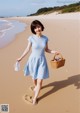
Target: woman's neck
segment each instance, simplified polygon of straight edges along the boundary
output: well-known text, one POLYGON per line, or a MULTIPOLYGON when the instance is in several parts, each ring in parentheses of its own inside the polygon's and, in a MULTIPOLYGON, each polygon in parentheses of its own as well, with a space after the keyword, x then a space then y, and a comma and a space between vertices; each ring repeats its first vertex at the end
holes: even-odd
POLYGON ((41 37, 43 35, 41 34, 36 34, 37 37, 41 37))

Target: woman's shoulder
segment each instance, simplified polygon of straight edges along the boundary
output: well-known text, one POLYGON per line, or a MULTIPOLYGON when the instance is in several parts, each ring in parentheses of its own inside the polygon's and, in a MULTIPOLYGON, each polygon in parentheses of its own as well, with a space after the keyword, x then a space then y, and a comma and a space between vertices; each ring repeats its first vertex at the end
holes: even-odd
POLYGON ((34 36, 32 35, 31 35, 27 38, 32 38, 34 36))
POLYGON ((34 39, 35 35, 30 35, 29 37, 30 39, 34 39))
POLYGON ((32 39, 34 38, 34 35, 31 35, 27 38, 32 39))
POLYGON ((33 36, 31 34, 28 38, 28 41, 32 42, 32 40, 33 36))
POLYGON ((48 41, 48 37, 44 35, 42 35, 43 38, 48 41))

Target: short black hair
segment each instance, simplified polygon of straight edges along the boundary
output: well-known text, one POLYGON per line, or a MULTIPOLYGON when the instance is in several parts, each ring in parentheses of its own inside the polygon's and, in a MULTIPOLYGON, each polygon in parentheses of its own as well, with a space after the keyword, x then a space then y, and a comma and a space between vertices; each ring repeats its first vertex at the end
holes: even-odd
POLYGON ((32 21, 32 22, 30 27, 33 34, 36 34, 34 30, 37 26, 41 26, 43 32, 44 28, 43 24, 39 21, 37 20, 36 20, 32 21))

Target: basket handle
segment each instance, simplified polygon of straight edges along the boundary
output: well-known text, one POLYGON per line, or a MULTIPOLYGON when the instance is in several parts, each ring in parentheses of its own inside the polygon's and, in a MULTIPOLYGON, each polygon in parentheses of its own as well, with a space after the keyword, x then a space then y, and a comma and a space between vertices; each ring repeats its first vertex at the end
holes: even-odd
POLYGON ((61 53, 57 54, 59 55, 55 54, 53 58, 54 61, 56 56, 60 55, 62 60, 63 58, 63 57, 61 53))

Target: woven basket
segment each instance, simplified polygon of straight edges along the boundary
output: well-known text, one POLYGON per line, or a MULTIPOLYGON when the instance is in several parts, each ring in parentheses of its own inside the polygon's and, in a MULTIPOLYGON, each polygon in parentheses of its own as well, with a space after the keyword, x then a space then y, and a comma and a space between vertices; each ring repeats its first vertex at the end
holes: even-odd
POLYGON ((61 54, 57 55, 55 54, 53 58, 54 59, 50 61, 52 69, 53 68, 59 68, 63 66, 64 66, 65 62, 65 60, 62 56, 61 54))

